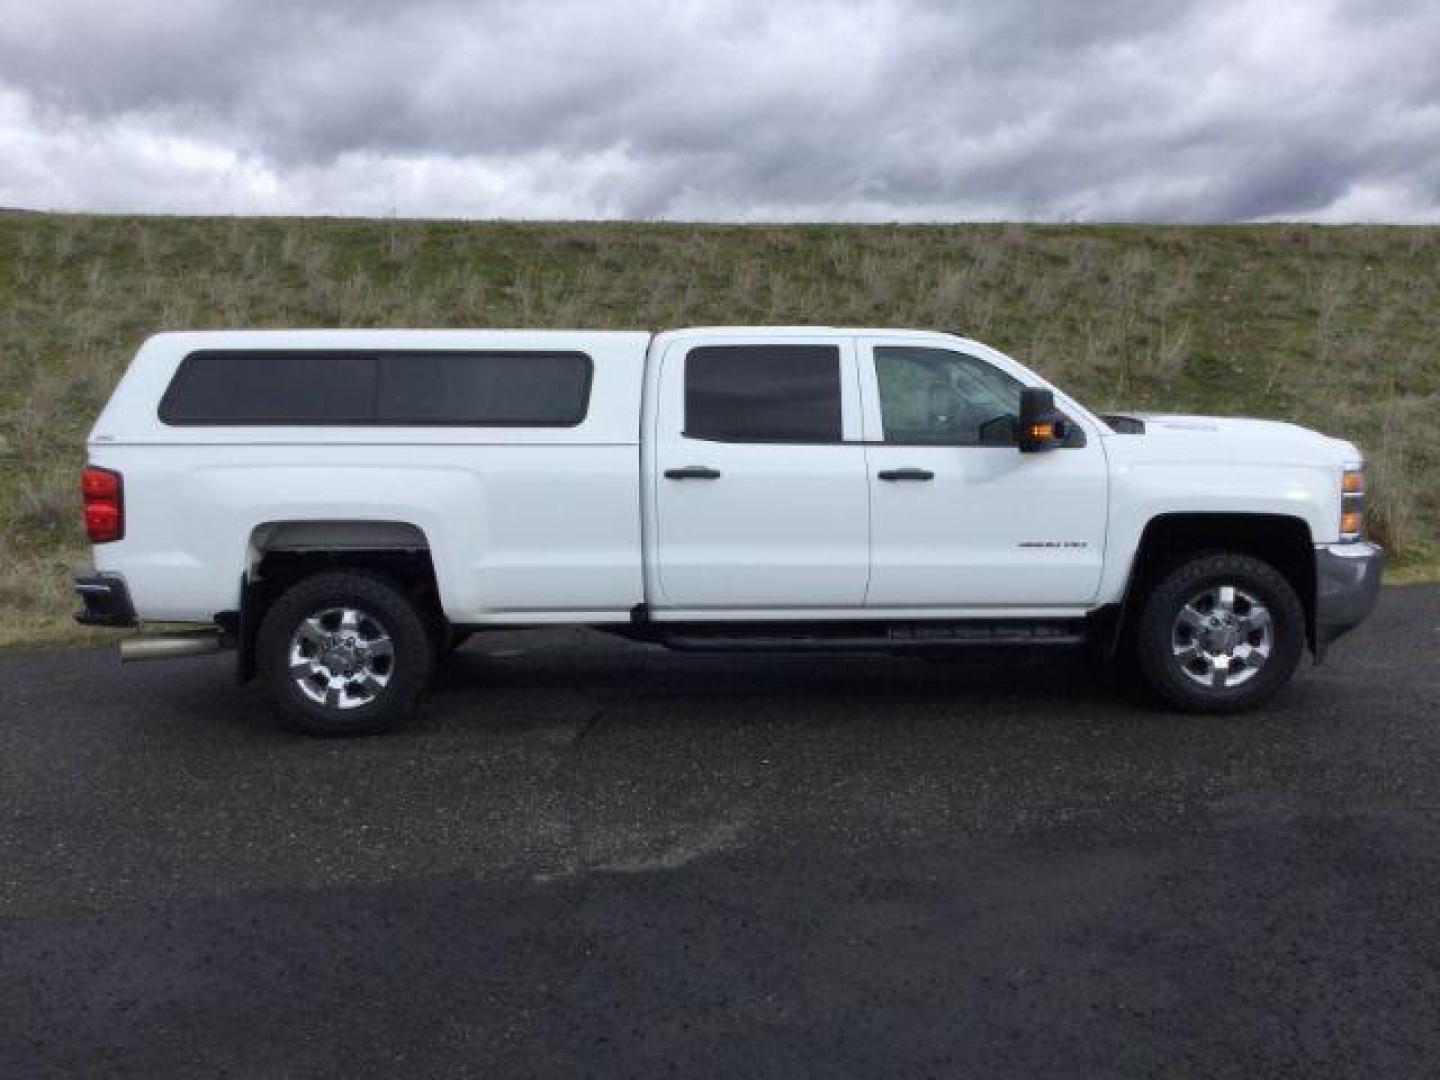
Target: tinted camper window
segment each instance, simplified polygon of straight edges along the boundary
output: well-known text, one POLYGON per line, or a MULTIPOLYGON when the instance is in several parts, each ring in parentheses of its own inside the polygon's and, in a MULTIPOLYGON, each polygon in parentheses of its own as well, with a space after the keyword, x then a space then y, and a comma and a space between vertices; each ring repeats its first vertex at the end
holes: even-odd
POLYGON ((160 404, 160 420, 171 425, 427 425, 574 426, 586 416, 592 373, 591 359, 583 353, 534 351, 439 352, 277 351, 224 350, 192 353, 182 361, 160 404))
POLYGON ((391 354, 381 357, 377 409, 380 422, 399 424, 426 423, 567 426, 578 424, 585 417, 591 374, 590 359, 581 353, 555 352, 482 353, 478 354, 391 354))
POLYGON ((160 418, 168 424, 350 424, 371 422, 373 407, 376 357, 359 353, 255 351, 251 352, 209 351, 189 354, 181 363, 160 404, 160 418))

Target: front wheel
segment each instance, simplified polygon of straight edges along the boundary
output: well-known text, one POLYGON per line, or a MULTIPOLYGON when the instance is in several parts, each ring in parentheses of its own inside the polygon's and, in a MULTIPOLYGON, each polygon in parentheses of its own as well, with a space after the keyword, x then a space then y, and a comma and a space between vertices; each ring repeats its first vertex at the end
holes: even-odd
POLYGON ((1299 599, 1287 579, 1271 565, 1251 556, 1234 553, 1213 553, 1194 557, 1175 566, 1157 582, 1144 599, 1135 637, 1138 663, 1146 682, 1164 702, 1185 712, 1234 713, 1260 704, 1280 689, 1292 676, 1305 648, 1305 615, 1299 599))
POLYGON ((257 654, 262 678, 287 725, 307 734, 332 736, 376 733, 394 728, 408 716, 430 677, 434 656, 426 622, 411 600, 390 580, 374 574, 346 571, 321 573, 301 580, 282 594, 267 612, 258 631, 257 654))

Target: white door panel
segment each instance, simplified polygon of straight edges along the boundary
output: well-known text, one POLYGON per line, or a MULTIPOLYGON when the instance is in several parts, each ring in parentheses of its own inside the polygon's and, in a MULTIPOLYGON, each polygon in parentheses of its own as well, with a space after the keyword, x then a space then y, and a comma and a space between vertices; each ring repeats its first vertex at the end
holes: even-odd
POLYGON ((868 570, 865 537, 868 508, 864 448, 860 446, 782 446, 709 443, 675 449, 664 457, 657 495, 659 513, 660 581, 667 603, 689 607, 767 607, 859 605, 863 601, 868 570), (687 466, 705 466, 719 473, 715 479, 667 479, 663 473, 687 466))
MULTIPOLYGON (((1108 477, 1102 444, 1096 433, 1087 432, 1086 446, 1060 447, 1045 453, 1022 454, 1015 447, 975 445, 977 423, 989 407, 986 391, 979 387, 971 399, 936 403, 937 394, 914 383, 898 392, 893 381, 888 392, 894 415, 897 393, 911 393, 916 413, 927 413, 934 426, 915 437, 943 438, 949 426, 963 445, 903 445, 892 414, 888 437, 875 368, 875 346, 896 348, 897 342, 861 342, 860 356, 871 492, 871 574, 866 603, 870 607, 1066 606, 1087 604, 1096 594, 1103 569, 1108 477)), ((1007 384, 1016 374, 978 351, 964 354, 1002 372, 1007 384)), ((910 415, 905 422, 923 430, 927 417, 910 415)))
POLYGON ((1010 447, 869 447, 872 482, 872 570, 867 606, 1071 605, 1085 603, 1095 594, 1103 561, 1104 517, 1104 465, 1086 448, 1056 450, 1043 454, 1022 454, 1010 447), (877 474, 914 467, 934 474, 931 481, 882 481, 877 474))

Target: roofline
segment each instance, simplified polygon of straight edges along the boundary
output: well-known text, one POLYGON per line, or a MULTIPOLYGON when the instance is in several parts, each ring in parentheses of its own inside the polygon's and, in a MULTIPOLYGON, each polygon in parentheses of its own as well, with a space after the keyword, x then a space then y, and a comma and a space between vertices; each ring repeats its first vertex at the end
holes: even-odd
POLYGON ((656 331, 639 328, 465 327, 288 327, 181 329, 161 331, 150 336, 158 339, 178 336, 197 337, 338 336, 353 336, 407 334, 430 336, 458 334, 493 334, 509 336, 527 334, 603 335, 608 336, 644 334, 655 336, 700 333, 739 335, 810 334, 841 334, 867 336, 931 335, 955 337, 964 336, 954 331, 923 328, 834 326, 814 324, 776 325, 737 324, 733 325, 701 325, 666 328, 656 331))

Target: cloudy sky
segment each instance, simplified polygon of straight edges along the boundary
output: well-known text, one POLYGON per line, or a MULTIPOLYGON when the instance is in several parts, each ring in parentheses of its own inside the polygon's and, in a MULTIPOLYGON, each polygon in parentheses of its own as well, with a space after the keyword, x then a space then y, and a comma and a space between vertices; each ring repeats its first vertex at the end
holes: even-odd
POLYGON ((1024 219, 1047 220, 1440 220, 1440 3, 1429 0, 365 0, 0 0, 0 205, 39 208, 224 213, 317 213, 409 216, 837 220, 1024 219))

